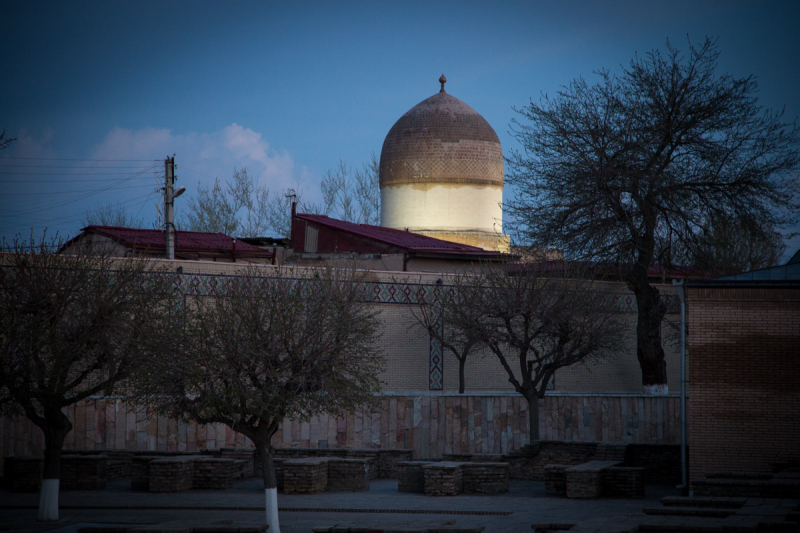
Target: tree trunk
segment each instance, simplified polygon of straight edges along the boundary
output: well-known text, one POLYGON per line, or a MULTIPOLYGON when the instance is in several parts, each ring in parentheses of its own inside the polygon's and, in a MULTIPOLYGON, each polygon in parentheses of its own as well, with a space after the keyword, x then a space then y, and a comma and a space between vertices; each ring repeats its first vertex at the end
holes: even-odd
POLYGON ((529 422, 530 426, 529 437, 529 444, 540 441, 539 426, 539 398, 535 393, 531 398, 526 397, 529 405, 529 422))
POLYGON ((664 357, 664 352, 661 342, 661 325, 666 312, 666 306, 657 288, 650 285, 647 281, 645 272, 636 272, 632 284, 638 306, 637 337, 637 356, 642 374, 642 383, 645 393, 657 395, 668 393, 666 363, 664 357))
POLYGON ((263 482, 264 480, 265 495, 266 523, 268 527, 268 531, 275 533, 280 533, 278 516, 277 493, 277 483, 274 468, 272 452, 266 442, 253 441, 261 461, 263 482))
POLYGON ((44 464, 42 484, 40 495, 38 521, 55 521, 59 519, 59 494, 61 454, 65 438, 73 426, 59 408, 50 408, 45 414, 45 428, 42 428, 45 436, 44 464))
POLYGON ((463 394, 465 390, 465 370, 466 356, 458 359, 459 363, 459 394, 463 394))

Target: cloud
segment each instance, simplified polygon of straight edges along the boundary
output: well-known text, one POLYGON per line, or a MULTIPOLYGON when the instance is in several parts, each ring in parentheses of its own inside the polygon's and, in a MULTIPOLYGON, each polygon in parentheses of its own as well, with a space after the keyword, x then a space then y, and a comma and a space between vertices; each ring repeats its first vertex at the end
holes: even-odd
POLYGON ((17 138, 10 146, 7 153, 2 155, 29 158, 47 158, 54 157, 54 153, 50 145, 54 135, 52 128, 48 126, 41 131, 35 134, 30 132, 26 129, 21 129, 17 135, 11 136, 7 131, 5 138, 17 138))
POLYGON ((174 153, 178 178, 186 180, 182 184, 191 190, 191 184, 202 184, 206 186, 216 177, 224 179, 232 175, 234 168, 239 169, 245 167, 264 185, 273 190, 283 190, 290 187, 296 187, 299 181, 303 181, 307 173, 304 168, 298 168, 289 152, 273 150, 263 138, 262 134, 234 123, 215 132, 209 133, 190 132, 183 134, 177 134, 168 129, 148 128, 133 130, 117 127, 111 130, 106 137, 93 151, 92 159, 144 159, 161 160, 174 153))

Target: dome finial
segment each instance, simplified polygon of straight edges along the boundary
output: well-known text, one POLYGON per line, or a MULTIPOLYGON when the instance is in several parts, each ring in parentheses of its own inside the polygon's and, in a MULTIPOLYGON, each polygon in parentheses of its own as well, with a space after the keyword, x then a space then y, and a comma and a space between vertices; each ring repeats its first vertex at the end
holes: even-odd
POLYGON ((444 93, 445 91, 446 93, 444 86, 447 81, 447 80, 443 73, 439 79, 440 84, 441 82, 441 87, 440 92, 444 93))

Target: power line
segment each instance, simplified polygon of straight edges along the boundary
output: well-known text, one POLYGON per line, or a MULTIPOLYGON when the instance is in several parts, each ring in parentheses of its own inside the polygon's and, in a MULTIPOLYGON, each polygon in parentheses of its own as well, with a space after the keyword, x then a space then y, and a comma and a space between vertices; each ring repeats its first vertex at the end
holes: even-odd
MULTIPOLYGON (((105 188, 101 188, 96 191, 90 192, 83 196, 72 199, 65 202, 53 204, 31 211, 19 211, 15 213, 9 213, 8 216, 20 216, 49 210, 83 200, 92 196, 115 188, 119 184, 115 184, 105 188)), ((149 168, 131 175, 128 179, 132 179, 142 174, 147 171, 152 170, 149 168)), ((119 183, 123 183, 127 180, 123 180, 119 183)))
POLYGON ((109 162, 148 162, 152 163, 158 160, 152 159, 139 160, 137 159, 89 159, 67 158, 42 158, 20 157, 7 157, 0 157, 0 161, 5 160, 30 160, 53 161, 86 161, 109 162))
MULTIPOLYGON (((127 175, 131 172, 105 172, 89 174, 91 173, 77 173, 73 174, 63 173, 44 172, 40 173, 36 172, 0 172, 0 175, 32 176, 34 175, 49 176, 93 176, 116 175, 127 175)), ((148 170, 156 168, 155 166, 151 166, 144 169, 144 170, 148 170)))
MULTIPOLYGON (((93 190, 81 189, 83 190, 67 191, 55 191, 41 192, 19 193, 4 193, 3 197, 4 196, 29 196, 52 195, 79 194, 90 192, 93 190)), ((134 189, 149 188, 153 188, 153 185, 134 185, 136 186, 122 187, 116 187, 115 190, 134 189)))
MULTIPOLYGON (((68 181, 62 180, 32 180, 28 179, 24 180, 4 180, 0 181, 0 183, 66 183, 89 182, 98 182, 121 181, 125 181, 130 178, 106 178, 104 179, 73 179, 68 181)), ((71 177, 73 175, 63 175, 67 177, 71 177)))
MULTIPOLYGON (((123 166, 119 165, 115 166, 88 166, 66 165, 0 165, 0 168, 63 168, 67 169, 82 168, 94 169, 99 168, 124 169, 125 168, 132 169, 141 168, 143 165, 129 166, 123 166)), ((154 164, 150 166, 156 166, 154 164)))

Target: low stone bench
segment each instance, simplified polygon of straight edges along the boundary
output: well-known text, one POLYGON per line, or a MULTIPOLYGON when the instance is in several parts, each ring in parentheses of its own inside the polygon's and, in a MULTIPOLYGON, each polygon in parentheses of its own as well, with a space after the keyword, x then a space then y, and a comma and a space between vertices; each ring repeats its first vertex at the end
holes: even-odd
POLYGON ((509 463, 501 462, 471 462, 463 464, 463 492, 467 494, 473 494, 477 493, 488 494, 499 494, 508 492, 509 488, 509 463))
POLYGON ((106 473, 108 458, 106 455, 70 455, 62 455, 61 461, 60 484, 60 489, 65 490, 88 490, 105 489, 107 480, 106 473))
POLYGON ((398 492, 421 493, 425 493, 425 476, 423 466, 429 464, 431 461, 402 461, 395 464, 398 482, 398 492))
POLYGON ((243 479, 252 477, 261 473, 255 471, 255 461, 256 451, 252 448, 221 448, 219 453, 221 458, 242 461, 236 464, 233 471, 234 479, 243 479))
POLYGON ((283 463, 283 473, 284 481, 283 483, 284 493, 289 494, 314 494, 326 491, 327 487, 328 467, 329 458, 305 458, 286 460, 283 463))
POLYGON ((3 483, 5 487, 13 492, 38 492, 41 488, 44 463, 44 457, 5 457, 4 463, 3 483))
POLYGON ((364 458, 343 459, 341 458, 328 458, 327 487, 327 491, 344 491, 357 492, 369 490, 370 472, 370 459, 364 458))
POLYGON ((566 469, 572 467, 572 465, 549 464, 544 466, 544 475, 546 494, 551 495, 566 495, 566 469))
POLYGON ((619 467, 610 467, 604 474, 602 482, 602 496, 635 497, 644 497, 644 467, 619 467))
POLYGON ((166 458, 162 456, 152 455, 137 455, 131 458, 131 490, 149 490, 150 486, 150 464, 152 461, 166 458))
POLYGON ((168 458, 156 459, 149 462, 149 492, 178 492, 192 489, 194 485, 194 463, 197 459, 193 457, 172 457, 168 458))
POLYGON ((424 477, 424 492, 426 496, 453 496, 463 493, 463 478, 464 470, 463 465, 466 463, 458 462, 443 461, 423 465, 424 477))
POLYGON ((619 466, 621 463, 617 461, 591 461, 579 465, 570 467, 565 470, 566 484, 566 495, 568 498, 587 499, 595 499, 601 497, 603 486, 603 480, 604 474, 609 468, 619 466))
POLYGON ((205 457, 195 459, 193 465, 193 489, 209 489, 224 490, 231 489, 233 485, 235 460, 231 459, 205 457))

